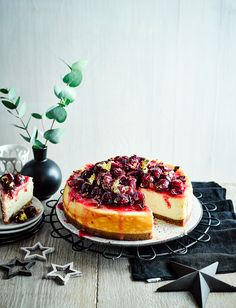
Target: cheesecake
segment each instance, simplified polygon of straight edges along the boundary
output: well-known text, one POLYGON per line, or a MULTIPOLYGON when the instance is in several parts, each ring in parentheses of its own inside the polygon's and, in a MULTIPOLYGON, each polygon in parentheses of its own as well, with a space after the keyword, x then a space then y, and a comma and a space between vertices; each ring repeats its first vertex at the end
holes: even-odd
POLYGON ((151 239, 153 234, 154 221, 154 217, 175 225, 184 226, 190 217, 193 199, 192 187, 189 178, 179 166, 169 164, 156 160, 151 160, 134 155, 130 157, 126 156, 119 156, 94 164, 88 164, 81 170, 74 171, 67 181, 63 193, 63 209, 68 221, 80 229, 95 235, 113 239, 124 240, 140 240, 151 239))
POLYGON ((14 175, 10 173, 6 173, 0 177, 0 217, 3 221, 6 224, 10 223, 17 214, 25 207, 31 203, 33 196, 33 182, 31 177, 18 174, 14 175))

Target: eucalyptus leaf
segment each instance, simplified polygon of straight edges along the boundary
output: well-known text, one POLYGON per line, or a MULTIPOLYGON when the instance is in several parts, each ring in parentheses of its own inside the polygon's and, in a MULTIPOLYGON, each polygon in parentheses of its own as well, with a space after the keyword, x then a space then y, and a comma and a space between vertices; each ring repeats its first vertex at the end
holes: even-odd
POLYGON ((42 119, 42 115, 38 113, 33 113, 31 114, 33 118, 38 119, 42 119))
POLYGON ((27 122, 26 127, 27 128, 28 128, 31 118, 31 114, 27 122))
POLYGON ((18 107, 20 103, 20 97, 18 97, 15 103, 15 106, 18 107))
POLYGON ((26 130, 24 129, 26 128, 15 124, 11 124, 14 126, 20 129, 26 130))
POLYGON ((60 95, 61 91, 60 86, 59 88, 56 84, 54 87, 54 93, 56 96, 57 97, 60 99, 61 98, 60 95))
POLYGON ((71 67, 72 70, 79 70, 83 72, 83 71, 86 67, 88 63, 88 61, 86 60, 82 60, 78 61, 72 64, 71 67))
POLYGON ((25 141, 30 142, 30 138, 25 136, 21 134, 20 135, 25 141))
POLYGON ((57 106, 53 108, 46 112, 46 117, 49 119, 53 119, 60 123, 64 122, 66 120, 67 114, 66 109, 65 111, 64 107, 61 106, 57 106))
POLYGON ((75 90, 69 87, 65 87, 61 92, 61 98, 64 102, 68 101, 66 102, 71 103, 75 100, 76 97, 76 93, 75 90))
POLYGON ((45 147, 45 146, 40 140, 36 139, 33 145, 33 148, 37 149, 41 149, 45 147))
POLYGON ((30 143, 34 144, 36 139, 37 139, 38 133, 38 129, 36 128, 35 127, 31 135, 30 143))
POLYGON ((16 108, 15 104, 10 101, 6 100, 2 100, 3 105, 9 109, 12 109, 10 110, 16 109, 16 108))
POLYGON ((38 135, 42 137, 43 137, 44 133, 42 130, 38 130, 38 135))
POLYGON ((18 113, 19 118, 25 117, 24 116, 26 112, 27 108, 27 107, 25 103, 23 103, 20 107, 18 113))
POLYGON ((69 86, 71 87, 75 87, 79 86, 82 81, 82 74, 80 70, 72 70, 71 72, 64 76, 63 81, 64 82, 69 86))
POLYGON ((8 112, 12 115, 17 118, 17 117, 12 111, 8 110, 6 111, 8 112))
POLYGON ((53 129, 47 130, 44 134, 44 138, 54 144, 55 144, 59 143, 61 138, 63 134, 63 130, 60 128, 55 128, 57 129, 53 129))
POLYGON ((16 92, 14 88, 10 88, 9 93, 8 91, 8 96, 9 100, 14 100, 16 97, 16 92))
POLYGON ((9 90, 5 88, 2 88, 1 87, 0 92, 4 94, 8 94, 9 92, 9 90))

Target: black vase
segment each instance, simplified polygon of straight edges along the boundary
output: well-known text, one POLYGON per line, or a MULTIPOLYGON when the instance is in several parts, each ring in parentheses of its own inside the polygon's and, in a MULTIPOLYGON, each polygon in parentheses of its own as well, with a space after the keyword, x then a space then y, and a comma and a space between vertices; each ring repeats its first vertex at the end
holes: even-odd
POLYGON ((34 159, 30 161, 24 165, 21 171, 22 174, 33 177, 34 187, 34 196, 41 200, 45 200, 50 198, 59 188, 61 184, 62 178, 61 170, 57 164, 52 160, 47 158, 47 147, 41 149, 33 149, 34 159))

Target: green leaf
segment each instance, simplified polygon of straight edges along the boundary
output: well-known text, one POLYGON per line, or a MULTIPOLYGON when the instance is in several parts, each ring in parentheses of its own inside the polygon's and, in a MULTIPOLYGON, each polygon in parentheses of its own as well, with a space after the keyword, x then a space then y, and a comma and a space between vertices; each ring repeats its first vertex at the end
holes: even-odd
POLYGON ((30 143, 34 144, 36 139, 37 139, 38 133, 38 129, 36 128, 34 128, 33 132, 30 139, 30 143))
POLYGON ((81 60, 79 61, 78 61, 72 64, 71 67, 72 70, 79 70, 83 72, 86 67, 88 63, 88 61, 86 60, 81 60))
POLYGON ((20 134, 20 135, 25 141, 30 142, 30 138, 28 137, 23 136, 25 135, 20 134))
POLYGON ((62 123, 66 120, 67 114, 66 109, 65 111, 64 107, 60 106, 57 106, 53 108, 48 110, 46 113, 46 117, 49 119, 55 119, 57 122, 62 123))
POLYGON ((41 149, 45 147, 44 145, 40 140, 36 139, 33 145, 33 148, 37 149, 41 149))
POLYGON ((5 88, 2 88, 1 87, 0 92, 4 94, 8 94, 9 92, 9 90, 5 88))
POLYGON ((19 118, 25 117, 24 116, 26 112, 27 108, 27 107, 25 103, 23 103, 20 107, 18 113, 19 118))
POLYGON ((60 95, 61 91, 60 86, 59 88, 56 84, 54 87, 54 93, 60 100, 61 96, 60 95))
POLYGON ((79 86, 82 81, 82 74, 80 70, 72 70, 71 72, 64 76, 63 81, 64 82, 69 86, 71 87, 75 87, 79 86))
POLYGON ((63 134, 63 130, 60 128, 55 128, 57 129, 53 129, 47 130, 44 134, 44 138, 52 143, 56 144, 59 143, 60 140, 63 134))
POLYGON ((26 130, 24 129, 26 128, 15 124, 11 124, 14 126, 20 129, 26 130))
POLYGON ((67 104, 71 103, 75 100, 76 96, 76 94, 75 90, 69 87, 66 87, 61 91, 60 96, 61 94, 61 99, 65 102, 67 102, 67 104))
POLYGON ((9 93, 8 91, 8 96, 9 100, 14 100, 16 97, 16 92, 14 88, 10 88, 9 93))
POLYGON ((3 105, 9 109, 12 109, 10 110, 16 109, 16 108, 15 104, 10 101, 4 100, 2 100, 3 105))
POLYGON ((8 112, 15 117, 18 118, 14 113, 9 110, 6 111, 8 112))
POLYGON ((15 106, 18 107, 20 103, 20 97, 18 97, 15 103, 15 106))
POLYGON ((42 119, 42 115, 38 113, 33 113, 31 114, 33 118, 34 117, 36 119, 42 119))
POLYGON ((27 128, 28 128, 31 118, 31 114, 27 122, 26 127, 27 128))

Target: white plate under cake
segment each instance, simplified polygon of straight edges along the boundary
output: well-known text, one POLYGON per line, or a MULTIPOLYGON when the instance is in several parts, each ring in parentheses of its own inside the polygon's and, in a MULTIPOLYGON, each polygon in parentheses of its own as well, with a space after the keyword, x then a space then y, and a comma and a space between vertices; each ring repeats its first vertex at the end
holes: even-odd
POLYGON ((97 236, 118 240, 132 241, 147 240, 154 238, 154 217, 166 222, 170 225, 185 226, 187 223, 191 214, 193 202, 193 196, 191 183, 188 177, 182 169, 178 166, 167 164, 157 160, 151 160, 134 155, 130 157, 126 156, 119 156, 94 164, 87 164, 84 169, 74 172, 67 181, 63 195, 63 209, 68 221, 81 230, 97 236))
POLYGON ((188 234, 197 226, 201 219, 203 214, 203 209, 201 204, 198 199, 194 197, 193 200, 193 206, 192 211, 190 217, 184 226, 180 226, 173 224, 167 223, 166 221, 155 218, 153 226, 152 238, 145 240, 121 240, 111 239, 99 236, 96 236, 82 230, 74 225, 72 225, 68 219, 67 219, 63 210, 62 203, 59 203, 56 208, 56 212, 58 219, 65 228, 75 235, 89 240, 97 243, 102 244, 129 247, 146 246, 164 243, 176 239, 180 238, 188 234))

